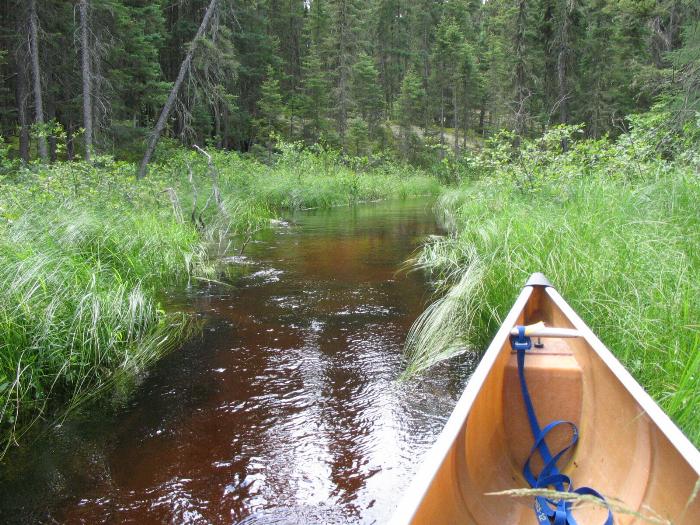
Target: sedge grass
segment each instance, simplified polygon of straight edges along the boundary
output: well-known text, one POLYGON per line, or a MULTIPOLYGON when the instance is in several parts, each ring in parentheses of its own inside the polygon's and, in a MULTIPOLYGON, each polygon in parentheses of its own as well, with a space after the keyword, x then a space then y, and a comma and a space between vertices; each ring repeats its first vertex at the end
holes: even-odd
POLYGON ((463 351, 479 352, 492 337, 528 276, 534 271, 543 271, 577 312, 696 444, 700 443, 700 387, 699 327, 700 311, 700 228, 697 204, 700 200, 700 182, 692 169, 676 166, 664 170, 663 175, 632 183, 598 176, 568 182, 564 192, 557 181, 535 193, 494 191, 493 185, 486 181, 448 193, 437 205, 441 215, 448 218, 451 235, 430 240, 413 263, 430 270, 439 288, 447 291, 448 299, 428 310, 412 331, 406 346, 410 372, 424 370, 436 361, 463 351), (467 287, 462 282, 463 276, 475 276, 467 287), (430 334, 439 330, 446 334, 437 339, 430 334), (454 312, 443 311, 450 305, 454 312))
POLYGON ((108 219, 84 210, 78 215, 68 214, 64 208, 37 214, 27 213, 7 230, 0 252, 0 429, 4 438, 3 449, 16 442, 34 421, 48 413, 69 410, 90 395, 123 378, 136 374, 187 334, 188 320, 179 314, 167 314, 158 306, 154 284, 166 282, 180 273, 186 273, 195 260, 200 259, 202 247, 190 232, 156 228, 154 219, 108 219))
POLYGON ((285 209, 339 206, 361 201, 437 193, 440 187, 434 178, 418 173, 404 174, 403 168, 387 164, 359 171, 345 164, 334 152, 312 152, 284 145, 273 166, 234 153, 212 152, 212 165, 198 152, 179 150, 153 169, 144 181, 133 180, 134 166, 105 157, 95 158, 93 163, 57 163, 50 166, 31 165, 0 179, 0 460, 9 446, 16 445, 35 423, 67 413, 102 392, 114 394, 128 389, 135 376, 190 334, 194 323, 184 314, 165 311, 160 302, 164 288, 202 279, 210 282, 217 277, 216 258, 244 248, 251 235, 265 227, 285 209))

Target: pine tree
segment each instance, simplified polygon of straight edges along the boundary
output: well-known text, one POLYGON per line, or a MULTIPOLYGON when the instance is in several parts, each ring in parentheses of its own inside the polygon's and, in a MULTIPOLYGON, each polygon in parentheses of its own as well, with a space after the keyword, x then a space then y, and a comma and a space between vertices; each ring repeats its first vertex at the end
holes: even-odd
POLYGON ((557 31, 556 42, 558 99, 557 103, 559 110, 559 122, 565 124, 570 122, 570 108, 574 81, 573 76, 575 56, 573 50, 575 46, 577 17, 580 0, 557 0, 557 31))
POLYGON ((332 0, 333 10, 333 25, 330 35, 330 44, 333 50, 334 58, 333 68, 335 84, 334 94, 335 108, 335 114, 340 145, 345 147, 345 143, 348 121, 352 107, 352 68, 358 54, 361 37, 361 27, 362 14, 359 0, 332 0))
POLYGON ((329 127, 328 118, 330 83, 327 75, 323 68, 314 44, 304 60, 300 102, 300 113, 304 121, 304 135, 309 142, 316 142, 329 127))
POLYGON ((683 46, 670 53, 668 57, 677 72, 668 90, 669 106, 674 115, 674 124, 681 130, 686 123, 696 121, 700 112, 700 21, 690 21, 683 29, 683 46))
POLYGON ((616 50, 617 46, 614 13, 608 10, 608 0, 592 0, 589 6, 585 17, 587 24, 583 49, 581 55, 582 84, 588 92, 587 103, 583 105, 583 116, 588 124, 586 132, 595 137, 600 136, 610 125, 616 109, 616 104, 619 93, 616 84, 620 82, 623 66, 620 62, 616 50))
POLYGON ((165 80, 159 59, 159 53, 163 51, 169 54, 165 48, 166 40, 165 18, 163 12, 166 6, 161 6, 159 2, 108 2, 92 0, 94 16, 93 31, 108 33, 101 39, 110 43, 105 52, 105 60, 102 61, 105 80, 103 88, 104 92, 103 99, 108 98, 111 105, 111 111, 121 119, 130 123, 132 128, 141 128, 147 126, 154 120, 167 97, 170 86, 165 80), (118 35, 118 38, 109 38, 109 35, 118 35))
POLYGON ((268 154, 268 159, 271 153, 275 135, 281 131, 281 124, 283 117, 285 108, 280 90, 280 84, 271 66, 267 67, 267 77, 263 82, 261 86, 261 96, 258 102, 258 116, 254 122, 255 127, 258 138, 265 143, 268 154))
POLYGON ((269 65, 277 72, 282 71, 283 65, 279 53, 279 37, 269 29, 269 12, 272 7, 267 1, 243 3, 235 12, 235 29, 233 39, 237 64, 235 86, 233 93, 236 97, 237 110, 234 116, 232 133, 236 136, 235 147, 245 150, 249 147, 255 134, 254 120, 259 116, 257 102, 261 95, 261 85, 267 77, 267 69, 269 65))
POLYGON ((382 87, 385 105, 390 113, 400 89, 402 79, 407 68, 412 54, 409 13, 411 8, 409 3, 405 0, 378 0, 374 11, 373 18, 376 22, 373 38, 379 65, 379 76, 382 87))
POLYGON ((525 130, 526 122, 528 117, 527 112, 526 103, 529 96, 528 90, 526 56, 525 37, 527 11, 528 5, 526 0, 518 0, 517 11, 514 28, 514 56, 515 60, 514 77, 515 103, 515 132, 518 136, 522 135, 525 130))
POLYGON ((454 131, 453 147, 456 155, 459 149, 459 126, 460 104, 466 103, 464 90, 467 74, 471 75, 473 58, 470 50, 457 23, 451 18, 445 18, 438 27, 432 55, 433 69, 432 83, 435 87, 437 96, 441 134, 441 144, 445 144, 445 129, 447 121, 450 116, 454 131))
POLYGON ((362 117, 354 117, 349 120, 348 131, 347 151, 352 155, 357 156, 367 156, 370 152, 370 131, 367 123, 362 117))
POLYGON ((373 60, 368 54, 362 52, 353 67, 352 88, 354 104, 361 118, 367 123, 369 134, 373 134, 384 113, 384 99, 378 79, 378 72, 373 60))
POLYGON ((413 131, 413 126, 421 126, 424 121, 424 117, 426 98, 426 94, 420 78, 412 67, 407 72, 402 81, 401 88, 397 103, 397 115, 401 129, 402 149, 405 155, 409 155, 409 145, 412 141, 413 131))

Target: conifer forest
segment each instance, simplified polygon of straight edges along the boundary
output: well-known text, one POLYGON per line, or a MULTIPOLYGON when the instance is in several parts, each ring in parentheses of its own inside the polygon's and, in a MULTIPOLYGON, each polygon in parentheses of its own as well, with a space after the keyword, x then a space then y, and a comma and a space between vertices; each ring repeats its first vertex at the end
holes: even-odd
POLYGON ((2 0, 0 9, 0 522, 9 514, 18 522, 122 522, 147 514, 154 522, 235 523, 282 507, 273 492, 307 518, 276 523, 385 523, 418 466, 414 462, 433 444, 460 393, 531 273, 541 271, 689 440, 700 446, 700 2, 689 0, 2 0), (197 476, 178 458, 182 479, 207 479, 225 495, 212 499, 190 486, 187 506, 161 506, 175 491, 145 480, 185 450, 153 460, 150 474, 120 474, 110 453, 134 459, 157 428, 191 450, 233 446, 236 489, 212 472, 197 476), (224 433, 266 427, 290 450, 306 441, 273 417, 294 382, 317 389, 319 414, 285 406, 291 421, 301 412, 331 444, 321 453, 256 470, 251 466, 268 451, 244 452, 264 431, 217 444, 224 433), (240 401, 235 417, 212 432, 214 415, 199 426, 212 431, 205 445, 167 425, 231 406, 240 401), (392 435, 401 452, 382 463, 366 421, 392 435), (271 479, 294 462, 295 489, 280 489, 271 479), (383 413, 331 412, 363 403, 387 408, 383 413), (148 485, 138 502, 121 500, 141 493, 122 480, 132 477, 148 485), (386 496, 373 494, 372 476, 381 470, 386 496), (297 495, 317 494, 313 519, 297 495), (389 412, 408 422, 391 426, 389 412), (223 366, 219 344, 231 352, 223 366))
MULTIPOLYGON (((2 5, 2 133, 15 158, 47 161, 89 159, 93 153, 141 162, 153 130, 170 144, 197 145, 258 154, 278 140, 335 148, 353 157, 389 153, 400 159, 425 165, 433 161, 432 151, 451 149, 455 155, 504 128, 524 137, 535 136, 556 125, 585 124, 584 136, 594 138, 624 134, 626 115, 649 110, 662 97, 690 105, 695 81, 693 65, 699 7, 689 0, 556 0, 490 1, 317 0, 214 1, 172 0, 151 2, 106 0, 29 2, 9 0, 2 5)), ((685 120, 693 107, 684 107, 678 117, 685 120)))

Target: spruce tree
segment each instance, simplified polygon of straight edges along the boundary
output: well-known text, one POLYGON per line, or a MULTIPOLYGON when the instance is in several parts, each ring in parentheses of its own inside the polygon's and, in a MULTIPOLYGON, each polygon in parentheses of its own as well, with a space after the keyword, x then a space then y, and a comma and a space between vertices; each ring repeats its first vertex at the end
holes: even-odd
POLYGON ((414 126, 422 126, 424 120, 423 116, 425 111, 426 94, 419 76, 412 67, 407 72, 402 81, 401 88, 396 106, 397 110, 397 115, 401 132, 401 144, 404 155, 408 155, 410 150, 409 146, 413 141, 414 132, 413 131, 414 126))
POLYGON ((268 160, 270 157, 275 135, 281 131, 281 124, 283 120, 285 108, 280 90, 280 84, 272 67, 268 65, 266 78, 261 85, 261 96, 257 103, 258 107, 258 116, 254 121, 257 137, 265 144, 268 154, 268 160))
POLYGON ((331 84, 323 67, 315 45, 313 45, 309 53, 304 59, 300 103, 300 113, 303 120, 304 136, 311 143, 316 142, 329 128, 328 110, 329 110, 331 84))
POLYGON ((378 124, 382 119, 384 115, 384 99, 378 77, 378 72, 373 59, 365 53, 361 53, 353 67, 352 89, 354 104, 361 118, 367 123, 369 134, 373 134, 378 124))

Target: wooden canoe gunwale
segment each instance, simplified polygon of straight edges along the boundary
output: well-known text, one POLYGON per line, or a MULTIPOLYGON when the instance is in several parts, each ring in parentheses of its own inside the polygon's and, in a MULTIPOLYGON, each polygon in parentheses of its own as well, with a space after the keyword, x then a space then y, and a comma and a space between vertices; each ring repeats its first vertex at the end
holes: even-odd
POLYGON ((413 482, 405 494, 390 523, 394 525, 401 525, 410 523, 425 495, 431 482, 438 472, 462 429, 473 404, 493 366, 505 341, 509 338, 511 327, 516 324, 534 290, 534 286, 525 286, 519 295, 474 372, 468 382, 453 411, 435 443, 426 455, 420 468, 414 478, 413 482))
POLYGON ((670 418, 633 377, 623 365, 590 329, 554 288, 547 288, 546 292, 555 304, 561 309, 564 314, 581 333, 589 345, 623 385, 641 407, 646 414, 680 453, 694 470, 700 481, 700 452, 690 441, 670 418))
POLYGON ((644 414, 684 459, 700 481, 700 453, 656 403, 551 285, 537 282, 532 284, 528 281, 493 339, 455 406, 453 411, 434 445, 426 455, 418 471, 400 503, 390 523, 394 525, 404 525, 412 523, 436 477, 450 457, 457 441, 465 431, 467 419, 509 336, 511 330, 522 318, 536 288, 542 299, 549 300, 561 313, 590 348, 640 407, 640 415, 644 414))

